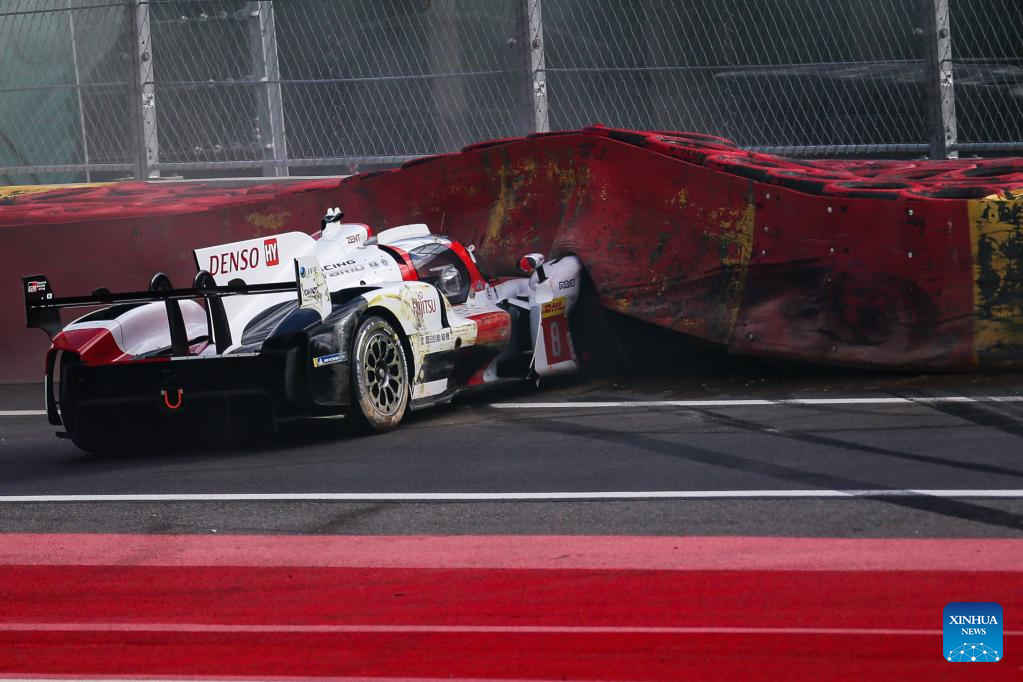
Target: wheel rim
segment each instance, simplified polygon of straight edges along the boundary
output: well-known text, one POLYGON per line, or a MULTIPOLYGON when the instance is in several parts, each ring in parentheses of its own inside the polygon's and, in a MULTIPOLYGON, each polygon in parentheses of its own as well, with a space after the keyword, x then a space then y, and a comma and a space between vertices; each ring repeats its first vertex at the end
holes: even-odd
POLYGON ((363 372, 367 396, 375 409, 381 413, 389 415, 395 413, 401 405, 404 396, 405 378, 405 369, 402 360, 402 350, 397 338, 381 330, 371 334, 366 343, 366 351, 363 372))

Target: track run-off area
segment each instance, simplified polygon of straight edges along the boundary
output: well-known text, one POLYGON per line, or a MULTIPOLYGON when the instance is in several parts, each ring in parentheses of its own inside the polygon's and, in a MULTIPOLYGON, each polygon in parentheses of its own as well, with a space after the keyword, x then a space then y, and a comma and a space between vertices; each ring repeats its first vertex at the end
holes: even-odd
POLYGON ((168 451, 140 443, 137 451, 111 456, 86 455, 56 437, 38 410, 37 386, 0 388, 0 676, 13 679, 524 679, 653 680, 702 679, 1019 679, 1023 674, 1023 381, 1019 375, 897 376, 833 373, 811 376, 590 380, 471 396, 412 417, 397 431, 374 437, 350 437, 329 420, 307 424, 263 442, 168 451), (979 671, 943 660, 942 609, 952 601, 995 601, 1004 608, 1004 659, 979 671))

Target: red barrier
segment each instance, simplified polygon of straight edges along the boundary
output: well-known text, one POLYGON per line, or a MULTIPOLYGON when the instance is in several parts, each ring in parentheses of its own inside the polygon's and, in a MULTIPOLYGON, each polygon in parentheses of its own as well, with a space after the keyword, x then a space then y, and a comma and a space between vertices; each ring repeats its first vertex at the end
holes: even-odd
POLYGON ((1023 198, 1023 160, 889 161, 796 160, 741 151, 720 138, 672 132, 649 133, 595 127, 477 144, 457 153, 414 160, 395 170, 363 174, 344 180, 230 189, 212 185, 125 184, 60 190, 0 200, 0 227, 7 237, 8 281, 0 290, 3 363, 0 380, 35 380, 46 343, 41 333, 24 331, 17 275, 46 272, 60 294, 97 287, 137 288, 159 269, 180 281, 191 280, 191 248, 291 229, 314 231, 326 206, 343 205, 349 219, 379 228, 424 221, 435 230, 475 245, 487 275, 512 274, 523 253, 579 254, 605 306, 738 352, 848 365, 896 368, 961 369, 983 364, 1019 364, 1023 358, 1023 198))
MULTIPOLYGON (((2 251, 4 277, 0 281, 0 382, 40 381, 48 341, 40 330, 26 329, 20 275, 48 274, 58 295, 82 294, 101 286, 116 290, 144 290, 153 274, 161 270, 182 286, 190 283, 196 271, 192 248, 289 230, 315 231, 325 208, 324 193, 338 186, 337 178, 303 183, 228 188, 218 183, 157 184, 129 183, 63 189, 12 196, 0 196, 0 231, 5 245, 2 251)), ((63 318, 69 322, 76 314, 73 310, 63 318)))
MULTIPOLYGON (((707 149, 680 157, 677 146, 660 135, 598 128, 551 138, 511 141, 341 184, 342 200, 352 218, 372 223, 426 222, 476 246, 490 272, 510 272, 519 254, 534 251, 579 254, 607 307, 743 353, 848 365, 899 368, 964 369, 983 363, 1018 363, 1023 357, 1023 329, 1012 321, 1023 318, 1015 285, 1020 264, 1009 241, 994 245, 986 265, 1001 284, 997 295, 987 299, 974 271, 974 252, 985 259, 982 229, 967 198, 993 189, 984 177, 970 184, 947 174, 975 163, 954 163, 922 180, 881 179, 874 176, 912 164, 890 161, 812 163, 730 150, 707 149), (977 323, 996 319, 1002 325, 982 334, 977 323)), ((994 203, 1011 209, 1019 204, 1003 198, 1003 187, 994 203)), ((1017 222, 1014 239, 1023 240, 1017 222)))

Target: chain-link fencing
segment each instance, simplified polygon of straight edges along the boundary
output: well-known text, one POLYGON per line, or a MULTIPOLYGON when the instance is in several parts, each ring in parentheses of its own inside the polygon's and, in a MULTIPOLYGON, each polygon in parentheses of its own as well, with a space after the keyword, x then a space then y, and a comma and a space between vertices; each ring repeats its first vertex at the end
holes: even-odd
POLYGON ((151 1, 157 91, 160 160, 178 164, 241 162, 263 159, 277 164, 286 158, 290 167, 381 164, 425 154, 457 149, 474 141, 528 132, 529 99, 522 84, 525 67, 514 44, 518 21, 516 1, 466 2, 447 0, 389 2, 317 0, 239 3, 235 0, 185 2, 151 1))
POLYGON ((10 0, 0 5, 0 179, 31 182, 49 179, 85 179, 95 172, 122 175, 132 170, 131 155, 135 140, 124 132, 133 123, 133 85, 129 58, 133 44, 127 23, 131 16, 123 2, 84 2, 80 0, 10 0))
POLYGON ((798 156, 1023 153, 1023 3, 1015 0, 442 0, 8 0, 0 6, 0 182, 37 182, 161 176, 264 175, 340 173, 390 166, 420 155, 453 151, 471 142, 596 123, 642 129, 698 131, 728 137, 745 147, 798 156))

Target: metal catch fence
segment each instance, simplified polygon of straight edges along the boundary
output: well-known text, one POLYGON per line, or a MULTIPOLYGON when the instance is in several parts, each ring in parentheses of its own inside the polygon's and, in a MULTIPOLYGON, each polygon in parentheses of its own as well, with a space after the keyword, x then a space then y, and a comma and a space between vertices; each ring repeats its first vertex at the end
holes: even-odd
POLYGON ((795 156, 1023 154, 1023 3, 1018 0, 444 0, 7 0, 0 5, 0 182, 24 183, 164 176, 330 174, 390 166, 416 156, 451 151, 476 141, 600 123, 642 129, 699 131, 729 137, 744 147, 795 156))

